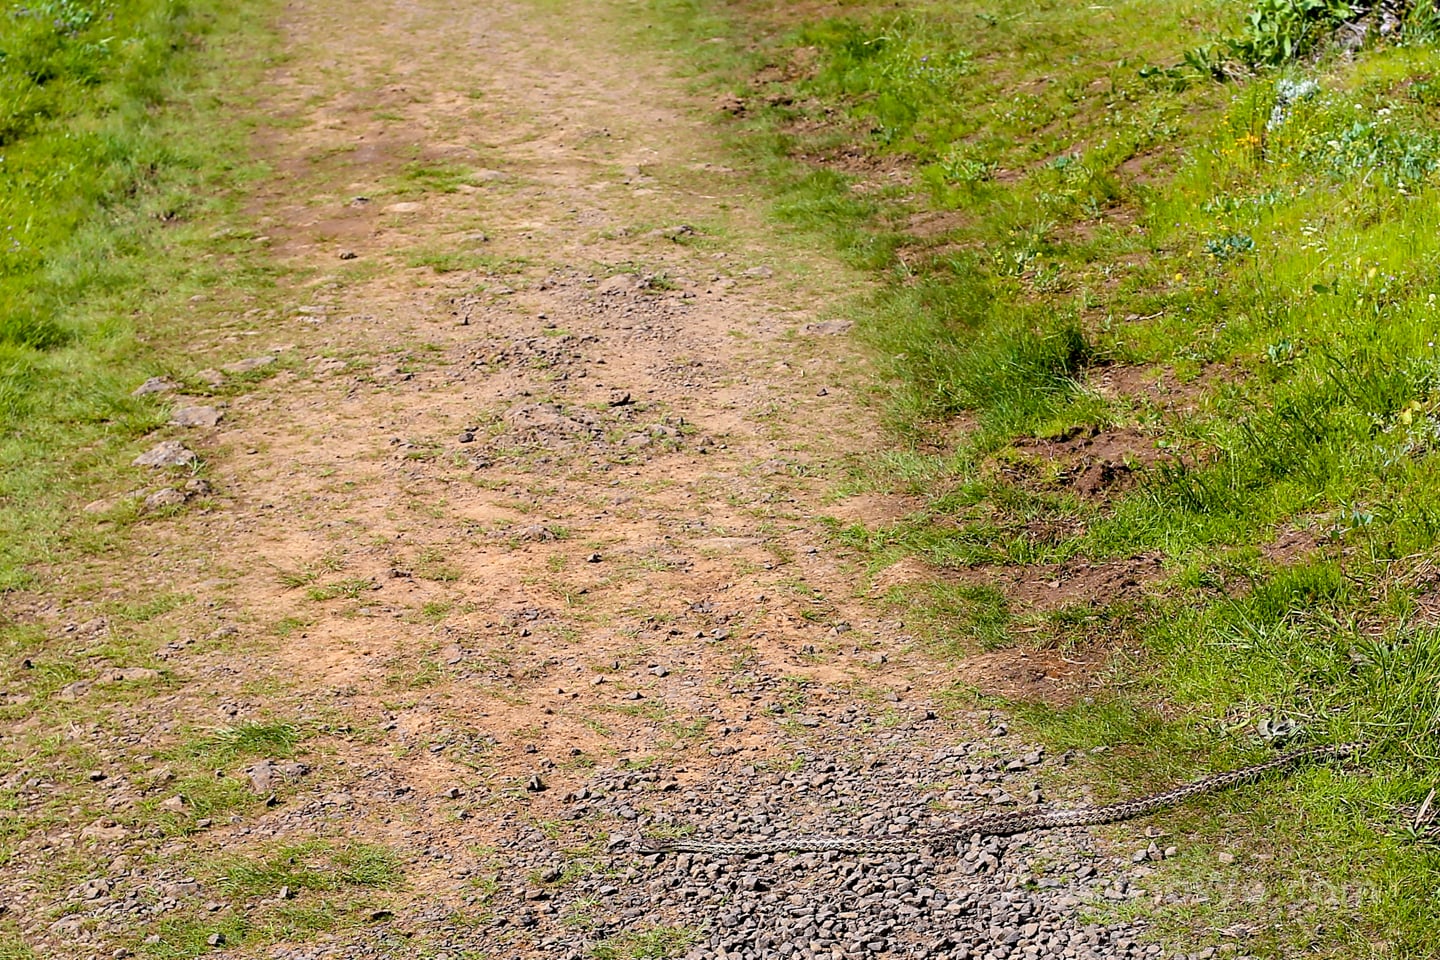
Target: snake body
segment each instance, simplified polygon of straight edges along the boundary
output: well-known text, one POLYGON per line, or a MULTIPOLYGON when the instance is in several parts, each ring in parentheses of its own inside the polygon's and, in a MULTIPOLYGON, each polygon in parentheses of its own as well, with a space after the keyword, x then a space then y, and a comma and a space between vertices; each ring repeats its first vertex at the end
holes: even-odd
POLYGON ((967 819, 942 830, 902 837, 799 835, 751 841, 725 841, 691 837, 652 841, 640 849, 640 853, 684 852, 717 855, 753 855, 795 852, 890 853, 914 852, 924 848, 958 847, 974 836, 1004 836, 1044 829, 1099 825, 1128 820, 1170 807, 1199 796, 1222 791, 1259 778, 1271 772, 1290 769, 1302 763, 1350 756, 1361 751, 1365 745, 1357 742, 1297 749, 1257 764, 1199 779, 1158 794, 1098 807, 1056 810, 1016 811, 986 814, 967 819))

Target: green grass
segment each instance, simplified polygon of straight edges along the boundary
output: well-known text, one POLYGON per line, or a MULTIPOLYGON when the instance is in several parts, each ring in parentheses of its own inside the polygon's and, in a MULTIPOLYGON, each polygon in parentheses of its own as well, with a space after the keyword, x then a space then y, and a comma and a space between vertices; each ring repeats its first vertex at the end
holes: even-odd
POLYGON ((234 897, 273 897, 283 886, 295 891, 331 892, 349 887, 393 888, 402 882, 403 878, 399 857, 384 847, 359 843, 336 844, 324 841, 308 841, 304 843, 280 847, 265 856, 226 864, 219 868, 218 887, 234 897))
POLYGON ((656 927, 645 931, 630 933, 594 944, 589 953, 596 960, 657 960, 683 956, 686 950, 700 939, 700 934, 692 929, 676 927, 656 927))
POLYGON ((222 729, 192 742, 185 751, 191 756, 207 758, 216 762, 227 763, 240 758, 260 757, 281 758, 290 756, 304 735, 296 725, 286 722, 266 723, 244 723, 222 729))
POLYGON ((209 884, 229 898, 264 901, 264 906, 241 914, 189 912, 164 920, 152 930, 159 938, 133 944, 136 954, 161 960, 199 956, 216 951, 209 938, 219 933, 225 947, 234 948, 306 939, 365 921, 375 908, 362 895, 364 891, 393 889, 404 883, 399 858, 386 848, 368 844, 316 840, 281 846, 257 857, 232 859, 210 865, 209 884), (278 896, 287 887, 290 900, 278 896))
POLYGON ((189 371, 154 347, 168 339, 181 319, 193 322, 188 298, 202 293, 219 302, 231 291, 263 289, 269 281, 247 237, 216 235, 213 217, 233 201, 224 188, 254 173, 243 161, 243 127, 216 124, 212 119, 240 101, 245 84, 232 82, 254 68, 263 3, 224 4, 208 0, 46 0, 8 6, 0 19, 0 142, 5 176, 0 177, 0 541, 0 591, 22 586, 35 577, 35 568, 69 547, 105 549, 109 534, 95 534, 93 522, 75 522, 75 507, 140 476, 125 464, 136 452, 135 439, 165 423, 164 404, 129 394, 147 376, 165 373, 181 381, 189 371))
MULTIPOLYGON (((1313 740, 1371 739, 1377 746, 1352 770, 1309 770, 1263 795, 1253 790, 1178 814, 1180 828, 1208 837, 1269 835, 1270 934, 1246 949, 1261 956, 1428 957, 1440 929, 1440 846, 1412 823, 1440 751, 1440 625, 1430 619, 1431 557, 1440 523, 1440 93, 1432 4, 1417 4, 1397 39, 1344 57, 1328 38, 1339 3, 1240 2, 852 3, 819 20, 799 9, 743 2, 654 0, 701 72, 747 101, 736 147, 775 185, 774 219, 800 242, 819 240, 880 281, 876 294, 846 308, 879 370, 873 384, 892 426, 896 449, 855 464, 848 488, 906 491, 922 505, 901 521, 834 528, 876 570, 914 554, 938 569, 1093 562, 1162 554, 1165 578, 1141 600, 1026 614, 998 590, 941 577, 891 595, 937 657, 1028 643, 1134 650, 1111 661, 1106 685, 1071 707, 1015 704, 1033 735, 1068 748, 1114 747, 1085 770, 1124 795, 1253 758, 1246 731, 1266 715, 1296 719, 1313 740), (1167 455, 1114 496, 1077 496, 1034 441, 1124 428, 1167 455), (1346 916, 1320 933, 1284 913, 1326 888, 1348 890, 1346 916), (1093 386, 1104 373, 1134 368, 1168 379, 1173 394, 1102 393, 1093 386), (1271 559, 1262 549, 1290 526, 1316 529, 1314 549, 1271 559)), ((1245 917, 1218 894, 1208 906, 1159 910, 1158 929, 1181 944, 1245 917)), ((1217 889, 1234 880, 1198 863, 1181 884, 1217 889)))

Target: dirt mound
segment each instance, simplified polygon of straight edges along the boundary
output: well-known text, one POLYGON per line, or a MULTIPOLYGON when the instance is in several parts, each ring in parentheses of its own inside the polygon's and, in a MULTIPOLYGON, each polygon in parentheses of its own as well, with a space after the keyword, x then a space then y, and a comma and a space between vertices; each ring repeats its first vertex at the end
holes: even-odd
MULTIPOLYGON (((1205 367, 1199 376, 1186 380, 1180 379, 1171 367, 1163 366, 1114 364, 1090 369, 1085 386, 1105 397, 1128 398, 1146 403, 1167 412, 1191 413, 1197 411, 1202 400, 1216 384, 1239 377, 1240 373, 1227 365, 1215 364, 1205 367)), ((1136 321, 1144 318, 1132 314, 1127 320, 1136 321)))
POLYGON ((1061 706, 1074 702, 1093 686, 1095 675, 1105 662, 1104 653, 1063 653, 1053 650, 1033 650, 1016 648, 990 652, 966 658, 957 667, 959 678, 985 694, 1002 697, 1013 701, 1038 702, 1061 706))
POLYGON ((1261 547, 1261 554, 1272 562, 1279 564, 1290 564, 1312 555, 1319 553, 1330 538, 1328 532, 1319 526, 1307 527, 1288 526, 1278 532, 1275 539, 1261 547))
POLYGON ((1014 481, 1029 485, 1053 486, 1072 490, 1080 497, 1091 500, 1104 500, 1118 495, 1133 487, 1145 470, 1173 459, 1168 453, 1157 448, 1153 439, 1137 429, 1126 427, 1113 429, 1077 428, 1053 439, 1029 439, 1015 445, 1019 454, 1002 461, 1000 471, 1014 481))
POLYGON ((964 579, 973 583, 994 586, 1002 591, 1014 609, 1035 612, 1048 612, 1075 606, 1098 608, 1121 602, 1131 602, 1143 599, 1149 587, 1163 578, 1163 557, 1159 554, 1147 554, 1135 557, 1103 561, 1074 560, 1059 564, 1018 567, 996 565, 975 567, 965 573, 964 579))

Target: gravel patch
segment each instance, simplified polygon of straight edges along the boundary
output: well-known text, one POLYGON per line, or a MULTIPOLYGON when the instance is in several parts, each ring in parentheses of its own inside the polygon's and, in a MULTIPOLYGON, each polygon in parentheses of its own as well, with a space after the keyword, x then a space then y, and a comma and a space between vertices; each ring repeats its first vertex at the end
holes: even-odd
MULTIPOLYGON (((1098 907, 1150 897, 1144 882, 1174 848, 1163 850, 1137 826, 1137 841, 1113 851, 1082 830, 1058 830, 1006 838, 972 838, 959 848, 867 857, 833 853, 713 858, 696 854, 637 854, 640 837, 691 830, 718 838, 768 836, 799 832, 897 835, 933 830, 976 811, 1046 802, 1035 775, 1068 758, 1049 758, 993 726, 990 738, 958 742, 938 723, 918 722, 898 731, 857 736, 845 727, 874 720, 854 711, 804 730, 787 757, 761 767, 711 751, 703 778, 678 763, 637 770, 598 768, 583 786, 566 793, 559 820, 539 820, 520 803, 497 815, 495 851, 453 871, 463 906, 435 904, 435 948, 501 958, 685 957, 694 960, 734 960, 891 957, 981 960, 1175 957, 1147 939, 1144 922, 1097 923, 1098 907), (480 923, 459 931, 446 914, 453 909, 473 911, 480 923)), ((313 948, 274 955, 291 960, 373 955, 353 948, 313 948)), ((388 955, 374 938, 366 948, 388 955)))

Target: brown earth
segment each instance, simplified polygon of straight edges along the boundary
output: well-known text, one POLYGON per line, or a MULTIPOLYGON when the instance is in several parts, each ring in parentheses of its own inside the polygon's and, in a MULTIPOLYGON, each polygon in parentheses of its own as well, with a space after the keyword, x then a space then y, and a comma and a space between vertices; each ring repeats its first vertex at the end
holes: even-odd
POLYGON ((1033 486, 1069 489, 1086 500, 1108 500, 1133 487, 1146 470, 1173 459, 1167 452, 1157 447, 1154 438, 1132 427, 1076 429, 1056 438, 1034 439, 1017 442, 1014 452, 997 460, 995 468, 1011 481, 1033 486))

